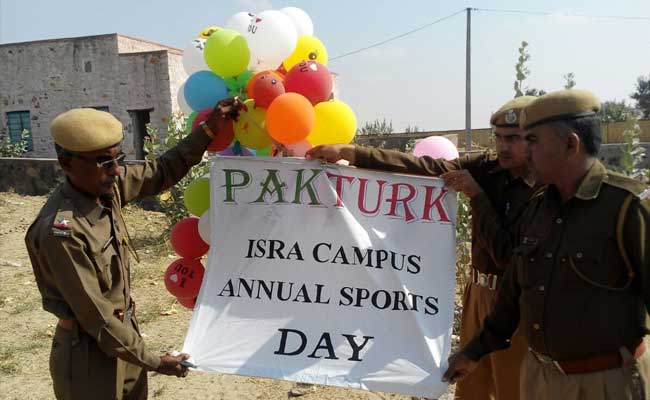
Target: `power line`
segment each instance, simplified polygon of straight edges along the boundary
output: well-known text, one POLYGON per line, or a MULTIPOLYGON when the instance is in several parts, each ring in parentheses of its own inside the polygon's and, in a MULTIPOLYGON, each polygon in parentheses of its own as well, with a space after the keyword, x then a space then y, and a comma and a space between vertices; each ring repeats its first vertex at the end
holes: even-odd
POLYGON ((473 8, 473 10, 479 11, 499 13, 521 14, 528 15, 546 16, 567 17, 574 17, 596 19, 605 19, 628 20, 640 20, 645 21, 650 20, 650 17, 636 16, 605 15, 595 15, 573 14, 568 14, 545 12, 540 12, 520 10, 506 9, 473 8))
POLYGON ((455 16, 466 11, 466 9, 461 9, 461 10, 434 21, 431 22, 409 31, 387 39, 353 51, 333 57, 328 60, 332 61, 346 57, 352 55, 357 54, 366 50, 380 46, 390 42, 404 37, 422 30, 455 16))

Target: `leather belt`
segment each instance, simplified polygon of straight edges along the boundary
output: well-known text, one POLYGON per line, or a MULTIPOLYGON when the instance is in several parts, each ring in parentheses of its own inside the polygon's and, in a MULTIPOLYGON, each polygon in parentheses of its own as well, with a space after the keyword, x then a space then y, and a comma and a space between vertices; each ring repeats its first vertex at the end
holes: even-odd
POLYGON ((628 351, 633 358, 637 359, 642 356, 646 349, 642 338, 636 344, 629 346, 625 346, 618 351, 612 351, 581 359, 560 361, 554 360, 550 357, 540 353, 530 348, 528 349, 538 361, 543 364, 551 364, 562 373, 566 375, 579 374, 598 372, 621 367, 626 364, 625 360, 620 351, 628 351))
MULTIPOLYGON (((135 315, 136 305, 135 307, 135 302, 131 301, 130 307, 126 310, 114 310, 113 315, 117 318, 122 322, 127 322, 131 320, 135 315)), ((73 330, 74 326, 77 321, 74 319, 58 319, 58 325, 62 328, 69 331, 73 330)))
POLYGON ((486 288, 490 290, 495 290, 498 288, 498 284, 500 280, 500 276, 495 274, 489 274, 481 272, 477 268, 472 268, 471 276, 473 284, 486 288))

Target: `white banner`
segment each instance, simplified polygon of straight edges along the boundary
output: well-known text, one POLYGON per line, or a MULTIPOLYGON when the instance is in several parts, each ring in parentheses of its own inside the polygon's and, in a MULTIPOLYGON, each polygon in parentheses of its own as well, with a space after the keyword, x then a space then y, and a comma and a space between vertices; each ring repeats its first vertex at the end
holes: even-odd
POLYGON ((205 277, 183 349, 200 371, 212 371, 431 397, 437 397, 446 389, 440 378, 449 353, 454 301, 456 195, 438 179, 385 173, 302 160, 235 157, 217 157, 211 167, 211 243, 205 277))

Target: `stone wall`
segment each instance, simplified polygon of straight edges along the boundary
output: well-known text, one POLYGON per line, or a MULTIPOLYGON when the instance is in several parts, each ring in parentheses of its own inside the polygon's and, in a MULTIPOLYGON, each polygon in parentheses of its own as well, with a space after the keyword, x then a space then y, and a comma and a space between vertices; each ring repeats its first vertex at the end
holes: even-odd
POLYGON ((54 156, 54 148, 49 132, 49 123, 59 114, 72 108, 83 107, 105 107, 123 123, 125 129, 124 152, 134 157, 133 125, 129 111, 151 109, 150 119, 153 126, 161 132, 166 132, 167 119, 174 109, 178 87, 185 78, 181 62, 181 51, 161 45, 116 34, 5 44, 0 44, 0 129, 5 129, 7 122, 6 112, 15 111, 29 111, 34 149, 26 156, 38 158, 54 156))

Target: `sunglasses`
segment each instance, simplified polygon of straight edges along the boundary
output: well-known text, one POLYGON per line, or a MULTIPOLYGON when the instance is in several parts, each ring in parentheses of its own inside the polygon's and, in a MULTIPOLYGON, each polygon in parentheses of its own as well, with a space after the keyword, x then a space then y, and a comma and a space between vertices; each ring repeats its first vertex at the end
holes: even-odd
POLYGON ((103 168, 105 170, 110 170, 115 163, 119 166, 124 166, 125 162, 126 154, 124 153, 119 153, 116 157, 103 156, 92 158, 82 156, 78 154, 68 153, 73 157, 84 160, 89 163, 94 165, 99 168, 103 168))

